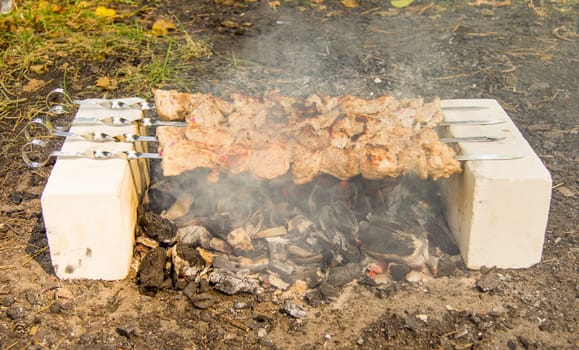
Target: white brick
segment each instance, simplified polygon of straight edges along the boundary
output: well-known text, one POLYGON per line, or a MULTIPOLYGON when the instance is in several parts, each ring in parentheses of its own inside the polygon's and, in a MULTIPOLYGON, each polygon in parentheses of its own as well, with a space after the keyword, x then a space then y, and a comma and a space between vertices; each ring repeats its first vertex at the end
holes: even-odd
MULTIPOLYGON (((43 193, 41 201, 48 242, 53 266, 58 277, 65 279, 74 279, 78 278, 112 280, 122 279, 127 275, 132 257, 138 200, 138 195, 146 185, 147 163, 141 160, 130 162, 121 159, 101 160, 78 159, 59 159, 54 166, 43 193)), ((93 105, 84 105, 79 108, 77 118, 100 118, 112 116, 118 116, 133 120, 143 117, 139 110, 107 110, 93 105)), ((114 143, 92 143, 74 138, 68 138, 64 144, 61 151, 83 151, 89 149, 102 149, 115 152, 131 149, 132 144, 114 143)), ((134 126, 116 127, 90 125, 92 126, 72 126, 71 131, 80 133, 89 131, 102 132, 112 135, 137 132, 134 126)))
POLYGON ((446 214, 449 225, 458 243, 467 268, 477 269, 483 266, 496 266, 500 268, 523 268, 532 266, 541 260, 542 250, 550 203, 552 181, 548 171, 509 117, 496 100, 445 100, 442 106, 485 106, 489 109, 467 112, 445 111, 446 120, 494 119, 505 120, 503 124, 483 126, 453 126, 447 128, 449 136, 505 136, 505 140, 493 143, 464 143, 459 146, 462 154, 519 154, 525 157, 521 159, 494 161, 471 161, 463 162, 463 173, 441 182, 442 192, 446 208, 446 214))

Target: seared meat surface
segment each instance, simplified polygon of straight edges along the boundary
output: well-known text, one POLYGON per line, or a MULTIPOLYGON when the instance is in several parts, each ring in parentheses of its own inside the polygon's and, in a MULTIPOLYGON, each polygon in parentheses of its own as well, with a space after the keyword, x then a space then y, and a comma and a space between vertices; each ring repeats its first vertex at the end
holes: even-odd
POLYGON ((187 94, 174 91, 154 90, 159 118, 173 120, 187 120, 187 128, 165 127, 156 129, 163 157, 162 166, 165 176, 171 176, 200 167, 212 169, 212 177, 216 179, 219 172, 237 174, 248 172, 258 178, 270 180, 284 175, 291 170, 295 183, 307 183, 319 174, 328 174, 343 180, 362 174, 366 179, 379 179, 416 173, 422 178, 446 178, 461 171, 460 163, 454 159, 455 151, 441 141, 433 128, 443 120, 439 98, 427 103, 419 98, 401 100, 387 95, 369 100, 353 96, 333 97, 316 94, 304 99, 283 96, 277 91, 269 91, 262 99, 234 93, 229 101, 205 94, 187 94))

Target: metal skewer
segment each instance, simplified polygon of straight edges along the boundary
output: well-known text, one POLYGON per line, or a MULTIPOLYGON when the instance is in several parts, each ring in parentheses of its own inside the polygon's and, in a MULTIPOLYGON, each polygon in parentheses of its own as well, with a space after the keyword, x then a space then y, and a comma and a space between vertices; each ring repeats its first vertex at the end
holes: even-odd
POLYGON ((155 104, 152 102, 143 101, 134 103, 128 103, 121 100, 109 100, 95 101, 77 100, 71 101, 78 105, 92 105, 97 106, 108 109, 134 109, 144 111, 155 110, 156 108, 155 104))
POLYGON ((127 133, 116 135, 111 135, 101 132, 96 132, 78 133, 74 132, 57 130, 53 127, 45 120, 41 118, 35 118, 24 127, 24 134, 27 140, 31 140, 36 139, 53 136, 64 137, 75 137, 92 142, 121 142, 125 143, 146 142, 154 142, 158 141, 157 136, 146 136, 129 133, 127 133))
POLYGON ((157 153, 144 153, 131 150, 113 153, 109 151, 97 149, 88 150, 81 152, 50 151, 48 144, 42 140, 34 139, 25 144, 22 148, 21 153, 21 157, 26 165, 32 168, 38 168, 46 165, 52 157, 65 158, 83 158, 95 160, 122 159, 126 160, 147 159, 161 159, 161 155, 157 153))
POLYGON ((459 126, 463 125, 467 126, 476 125, 493 125, 505 123, 505 121, 503 120, 458 120, 454 121, 443 121, 435 126, 459 126))
POLYGON ((130 120, 122 117, 107 117, 105 118, 77 118, 73 121, 72 125, 99 125, 118 126, 122 126, 135 125, 148 127, 149 126, 170 126, 183 127, 187 126, 187 122, 181 121, 165 121, 154 118, 142 118, 134 120, 130 120))
POLYGON ((505 139, 505 137, 492 137, 482 136, 479 136, 475 137, 462 137, 444 138, 440 138, 440 141, 446 143, 456 143, 477 142, 493 142, 500 141, 505 139))
POLYGON ((457 155, 453 158, 459 161, 477 161, 498 160, 510 160, 521 159, 525 157, 523 155, 509 154, 471 154, 469 155, 457 155))

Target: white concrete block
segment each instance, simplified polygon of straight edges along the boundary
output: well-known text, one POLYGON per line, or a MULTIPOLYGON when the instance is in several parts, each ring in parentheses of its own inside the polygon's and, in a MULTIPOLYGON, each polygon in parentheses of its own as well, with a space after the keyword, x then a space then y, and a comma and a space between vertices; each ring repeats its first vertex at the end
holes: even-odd
MULTIPOLYGON (((53 267, 57 276, 64 279, 74 279, 78 278, 112 280, 122 279, 127 275, 132 257, 139 194, 146 187, 147 171, 147 163, 142 160, 130 162, 119 159, 100 160, 80 159, 57 159, 41 198, 42 210, 53 267)), ((110 110, 91 105, 81 105, 77 113, 77 118, 98 118, 117 116, 133 120, 143 117, 140 110, 110 110)), ((83 151, 90 149, 101 149, 114 152, 132 149, 133 144, 123 143, 94 143, 74 138, 68 138, 61 149, 68 152, 83 151)), ((72 126, 71 131, 80 133, 94 131, 115 135, 123 133, 133 133, 137 131, 134 126, 116 127, 97 125, 72 126)))
POLYGON ((454 176, 441 182, 442 195, 446 209, 447 220, 460 248, 464 260, 468 268, 477 269, 483 266, 505 268, 525 268, 540 263, 550 203, 552 182, 551 177, 544 165, 509 117, 496 100, 444 100, 442 107, 459 106, 485 106, 489 109, 474 111, 445 111, 445 120, 496 119, 505 120, 503 124, 483 126, 453 126, 447 128, 448 135, 457 137, 474 136, 503 136, 505 140, 492 143, 463 143, 458 146, 461 154, 519 154, 524 156, 521 160, 469 161, 463 163, 463 174, 454 176))

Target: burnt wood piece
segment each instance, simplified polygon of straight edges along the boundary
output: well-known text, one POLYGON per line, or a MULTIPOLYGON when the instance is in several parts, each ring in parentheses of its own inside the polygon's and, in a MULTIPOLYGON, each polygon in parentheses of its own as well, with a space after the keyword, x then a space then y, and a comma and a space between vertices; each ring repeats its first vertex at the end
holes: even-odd
POLYGON ((165 249, 158 247, 148 252, 144 257, 139 266, 138 275, 138 281, 141 293, 148 295, 155 294, 163 285, 165 274, 164 270, 167 258, 165 249))
POLYGON ((151 211, 145 211, 140 217, 139 224, 143 233, 149 237, 156 240, 163 245, 171 245, 175 243, 176 239, 176 234, 178 229, 175 223, 151 211))

